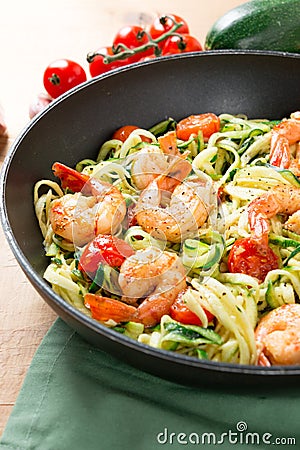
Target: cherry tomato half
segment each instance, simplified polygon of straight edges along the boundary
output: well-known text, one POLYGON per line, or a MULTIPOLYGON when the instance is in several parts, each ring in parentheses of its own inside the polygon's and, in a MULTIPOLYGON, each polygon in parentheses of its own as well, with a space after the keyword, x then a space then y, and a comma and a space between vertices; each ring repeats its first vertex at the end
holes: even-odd
MULTIPOLYGON (((170 316, 175 320, 181 323, 186 324, 193 325, 202 326, 202 323, 199 317, 186 306, 183 299, 184 292, 180 294, 171 307, 170 312, 170 316)), ((210 323, 214 318, 213 314, 206 310, 204 310, 208 320, 210 323)))
MULTIPOLYGON (((121 127, 115 131, 112 137, 112 139, 117 139, 123 142, 127 141, 126 140, 133 131, 140 128, 137 126, 131 125, 127 125, 122 127, 121 127)), ((151 139, 144 136, 141 136, 142 141, 145 142, 151 142, 151 139)))
POLYGON ((70 89, 76 86, 85 81, 86 81, 87 77, 84 69, 77 63, 73 61, 66 59, 60 59, 54 61, 48 65, 44 73, 43 80, 44 86, 49 95, 53 98, 56 98, 60 95, 66 92, 70 89))
POLYGON ((79 260, 79 269, 84 271, 89 275, 93 275, 97 270, 100 263, 108 264, 112 267, 120 267, 125 260, 125 259, 134 254, 133 249, 123 240, 113 236, 100 234, 93 239, 85 248, 79 260))
MULTIPOLYGON (((116 50, 119 45, 124 45, 130 49, 134 49, 148 43, 148 38, 144 31, 142 27, 135 25, 130 26, 126 26, 121 28, 116 35, 113 41, 113 46, 116 50)), ((143 57, 153 54, 153 49, 152 48, 135 54, 130 57, 132 63, 138 61, 143 57)))
POLYGON ((105 56, 111 56, 114 54, 112 48, 113 47, 103 47, 98 49, 96 53, 100 53, 94 56, 91 62, 89 62, 89 70, 92 77, 105 73, 109 71, 129 64, 133 62, 130 58, 122 59, 114 61, 110 63, 105 63, 104 60, 105 56))
POLYGON ((180 36, 176 36, 178 35, 168 37, 164 44, 162 48, 162 55, 166 55, 182 53, 189 52, 198 51, 202 51, 203 48, 199 41, 194 37, 188 34, 183 34, 180 36))
POLYGON ((261 245, 253 239, 249 238, 244 238, 236 241, 230 251, 228 259, 228 268, 231 273, 243 273, 255 277, 262 282, 265 278, 268 272, 279 267, 279 262, 277 256, 269 246, 261 245))
POLYGON ((220 121, 219 117, 212 113, 203 113, 205 114, 193 115, 189 116, 179 121, 176 127, 177 138, 184 140, 188 140, 191 134, 198 134, 199 131, 202 131, 204 140, 207 141, 210 136, 214 133, 219 131, 220 127, 220 121))
MULTIPOLYGON (((156 17, 151 25, 150 24, 149 33, 152 39, 156 39, 170 30, 174 25, 173 21, 183 24, 176 30, 176 33, 185 34, 189 34, 189 28, 187 23, 184 19, 177 15, 173 14, 167 14, 165 15, 156 17)), ((165 41, 165 40, 159 42, 158 46, 162 47, 165 41)))

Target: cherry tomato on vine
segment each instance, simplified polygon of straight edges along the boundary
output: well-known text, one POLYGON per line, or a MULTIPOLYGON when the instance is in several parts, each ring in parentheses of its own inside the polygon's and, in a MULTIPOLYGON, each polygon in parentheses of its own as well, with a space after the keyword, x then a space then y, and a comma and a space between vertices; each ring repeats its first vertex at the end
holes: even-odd
POLYGON ((243 238, 236 241, 230 251, 228 259, 228 268, 231 273, 243 273, 258 278, 258 280, 263 282, 268 272, 279 267, 278 258, 271 248, 267 246, 261 245, 253 239, 249 238, 243 238))
POLYGON ((162 48, 162 55, 167 55, 181 53, 196 51, 202 51, 203 48, 199 41, 194 37, 188 34, 183 34, 180 36, 172 36, 168 37, 164 44, 162 48))
POLYGON ((58 59, 49 64, 44 72, 43 81, 45 89, 52 98, 56 98, 60 95, 66 92, 70 89, 76 86, 85 81, 86 81, 87 77, 84 69, 77 63, 73 61, 66 59, 58 59))
POLYGON ((150 55, 143 57, 138 61, 140 62, 144 62, 149 61, 156 58, 155 54, 151 54, 153 55, 150 55))
MULTIPOLYGON (((176 33, 185 34, 189 34, 189 28, 187 23, 184 19, 177 15, 173 14, 168 14, 156 17, 150 26, 149 33, 152 39, 156 39, 170 30, 171 30, 174 25, 174 22, 183 24, 176 30, 176 33)), ((158 44, 161 48, 165 41, 165 39, 158 44)))
POLYGON ((79 260, 79 269, 84 270, 87 274, 92 275, 97 271, 100 263, 108 264, 112 267, 120 267, 125 260, 125 259, 134 254, 133 248, 123 240, 110 235, 102 235, 100 234, 93 239, 85 248, 79 260))
MULTIPOLYGON (((117 139, 123 142, 127 141, 126 140, 133 131, 139 128, 138 126, 131 125, 127 125, 121 127, 115 131, 112 137, 112 139, 117 139)), ((145 142, 151 142, 151 139, 144 136, 141 136, 142 141, 145 142)))
POLYGON ((207 141, 210 136, 214 133, 219 131, 220 127, 220 121, 219 117, 212 113, 204 113, 197 115, 192 115, 185 118, 178 122, 176 128, 177 138, 184 140, 188 140, 191 134, 198 134, 199 131, 202 131, 204 140, 207 141))
MULTIPOLYGON (((143 28, 137 25, 132 25, 130 26, 126 26, 121 28, 116 35, 113 41, 113 46, 116 50, 119 45, 124 45, 130 49, 134 49, 143 45, 147 44, 149 40, 145 33, 143 28)), ((153 49, 151 48, 149 49, 135 54, 130 57, 131 62, 135 62, 139 60, 143 57, 153 54, 153 49)))
MULTIPOLYGON (((183 294, 180 294, 171 307, 170 312, 170 316, 175 320, 183 324, 188 324, 193 325, 202 326, 202 323, 199 317, 186 306, 183 299, 183 294)), ((206 310, 204 310, 208 320, 210 323, 214 318, 213 314, 206 310)))
MULTIPOLYGON (((89 63, 89 70, 92 77, 105 73, 109 71, 129 64, 133 62, 129 58, 117 60, 110 63, 105 63, 104 60, 105 56, 111 56, 114 54, 111 46, 106 46, 108 47, 103 47, 98 49, 96 53, 97 53, 89 63)), ((88 57, 89 59, 89 54, 88 57)))

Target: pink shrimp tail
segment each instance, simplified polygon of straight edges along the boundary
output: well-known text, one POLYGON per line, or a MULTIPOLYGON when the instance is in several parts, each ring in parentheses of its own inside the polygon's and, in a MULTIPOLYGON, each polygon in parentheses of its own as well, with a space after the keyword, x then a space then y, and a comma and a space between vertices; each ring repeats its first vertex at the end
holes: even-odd
POLYGON ((263 352, 259 355, 257 362, 257 365, 265 367, 270 367, 271 365, 270 361, 269 360, 263 352))
POLYGON ((136 312, 136 308, 132 306, 126 304, 114 299, 95 294, 89 293, 85 295, 84 300, 85 306, 91 310, 92 316, 95 319, 101 321, 106 321, 111 319, 118 323, 123 322, 134 320, 134 316, 136 312))
POLYGON ((257 207, 259 204, 258 198, 257 201, 249 204, 248 211, 248 215, 249 225, 251 232, 251 236, 253 240, 260 242, 262 246, 268 246, 268 237, 270 229, 269 219, 268 221, 263 213, 259 213, 257 207))
POLYGON ((170 155, 178 155, 180 154, 177 146, 177 140, 176 133, 175 131, 171 131, 162 136, 158 137, 158 140, 160 147, 163 151, 163 153, 170 155))
POLYGON ((168 314, 172 305, 175 301, 172 295, 169 299, 164 296, 155 296, 152 298, 150 297, 142 302, 140 306, 137 308, 136 315, 136 321, 143 323, 147 327, 154 326, 159 323, 163 315, 168 314))
POLYGON ((281 168, 287 169, 290 165, 290 151, 288 139, 283 136, 274 133, 271 137, 270 163, 272 165, 281 168))
POLYGON ((173 160, 168 168, 167 172, 162 174, 154 180, 154 182, 160 190, 165 191, 173 192, 176 187, 189 175, 192 169, 191 163, 186 159, 189 153, 187 150, 185 153, 174 156, 174 160, 173 160))

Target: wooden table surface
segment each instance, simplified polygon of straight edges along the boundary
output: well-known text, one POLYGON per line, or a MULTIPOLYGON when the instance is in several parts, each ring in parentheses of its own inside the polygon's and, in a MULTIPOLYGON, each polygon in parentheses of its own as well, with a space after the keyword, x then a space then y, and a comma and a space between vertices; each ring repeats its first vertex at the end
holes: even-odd
MULTIPOLYGON (((8 130, 7 137, 0 137, 0 162, 2 163, 6 153, 15 138, 29 121, 28 111, 29 105, 39 92, 44 92, 42 81, 43 71, 50 62, 59 58, 73 59, 83 65, 87 71, 86 54, 103 45, 110 45, 115 34, 121 26, 149 21, 156 13, 175 13, 185 18, 190 27, 190 32, 203 44, 206 33, 216 19, 230 9, 245 1, 239 0, 190 0, 186 3, 178 0, 169 1, 165 0, 109 0, 29 0, 22 2, 18 0, 10 0, 2 4, 0 18, 1 57, 0 86, 0 104, 4 108, 8 130)), ((3 431, 33 356, 43 337, 57 316, 43 301, 28 282, 18 265, 6 241, 2 229, 0 229, 0 290, 0 436, 3 431)))

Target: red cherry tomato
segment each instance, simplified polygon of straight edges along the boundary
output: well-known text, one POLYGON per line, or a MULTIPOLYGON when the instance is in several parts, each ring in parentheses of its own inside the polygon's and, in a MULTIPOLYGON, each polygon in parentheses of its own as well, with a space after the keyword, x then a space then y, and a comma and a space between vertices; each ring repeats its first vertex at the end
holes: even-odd
POLYGON ((49 64, 44 73, 43 80, 44 86, 49 95, 53 98, 56 98, 60 95, 66 92, 70 89, 85 81, 86 81, 87 77, 84 69, 77 63, 73 61, 66 59, 59 59, 49 64))
POLYGON ((228 268, 231 273, 241 273, 253 276, 262 282, 265 278, 268 272, 279 267, 279 262, 277 256, 269 246, 261 245, 253 239, 249 238, 244 238, 236 241, 230 251, 228 259, 228 268))
POLYGON ((108 264, 112 267, 120 267, 125 260, 125 259, 134 254, 133 249, 123 240, 110 235, 102 235, 100 234, 93 239, 85 248, 79 260, 79 269, 84 271, 89 275, 93 275, 97 270, 100 263, 108 264))
MULTIPOLYGON (((173 14, 167 14, 164 16, 159 16, 155 18, 149 29, 149 33, 152 39, 156 39, 170 30, 174 25, 172 18, 175 22, 183 24, 176 30, 176 33, 185 34, 189 34, 189 28, 187 22, 182 18, 177 15, 173 14)), ((159 42, 158 46, 162 47, 165 41, 165 40, 159 42)))
POLYGON ((111 56, 114 54, 112 48, 113 47, 103 47, 98 49, 96 53, 99 53, 99 55, 94 56, 93 60, 89 64, 89 70, 92 77, 105 73, 109 71, 129 64, 133 62, 130 58, 122 59, 114 61, 110 63, 104 63, 104 56, 111 56))
POLYGON ((165 42, 162 48, 162 55, 166 55, 182 53, 189 52, 198 51, 202 51, 203 48, 199 41, 194 37, 188 34, 183 34, 180 36, 170 36, 165 42))
POLYGON ((176 127, 177 138, 184 140, 188 140, 191 134, 198 134, 199 131, 202 131, 204 140, 207 141, 210 136, 214 133, 220 131, 220 121, 219 117, 212 113, 203 113, 205 114, 193 115, 189 116, 179 121, 176 127))
MULTIPOLYGON (((112 137, 112 139, 117 139, 123 142, 127 141, 126 140, 133 131, 139 128, 138 126, 131 125, 127 125, 122 127, 121 127, 115 131, 112 137)), ((142 141, 145 142, 151 142, 151 139, 144 136, 141 136, 142 141)))
MULTIPOLYGON (((190 310, 188 308, 185 304, 183 298, 184 292, 180 294, 171 307, 170 312, 170 316, 175 320, 181 323, 186 324, 193 325, 202 326, 202 322, 198 316, 190 310)), ((208 320, 208 323, 212 321, 214 317, 208 310, 204 310, 208 320)))
MULTIPOLYGON (((148 43, 148 38, 146 34, 144 34, 144 30, 141 26, 133 25, 131 26, 126 26, 121 28, 116 35, 113 41, 113 46, 116 50, 119 45, 124 45, 130 49, 134 49, 148 43)), ((135 54, 130 57, 131 61, 135 62, 139 60, 144 57, 153 53, 153 49, 149 49, 135 54)))

